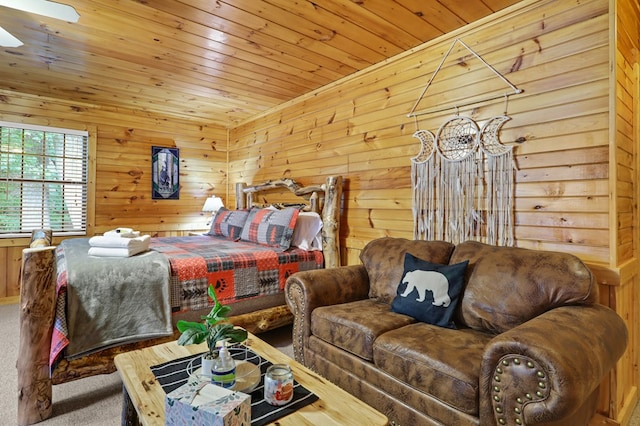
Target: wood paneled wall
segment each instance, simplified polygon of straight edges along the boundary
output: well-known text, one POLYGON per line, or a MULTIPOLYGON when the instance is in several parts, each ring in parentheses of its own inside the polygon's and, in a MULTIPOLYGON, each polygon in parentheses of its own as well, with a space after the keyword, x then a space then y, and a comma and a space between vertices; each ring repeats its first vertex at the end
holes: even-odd
MULTIPOLYGON (((512 119, 504 125, 501 135, 502 142, 514 146, 516 163, 516 235, 518 246, 572 252, 589 261, 609 264, 609 225, 609 17, 607 0, 590 0, 576 5, 553 1, 534 2, 500 18, 492 17, 403 54, 383 64, 369 69, 232 129, 230 136, 230 180, 244 179, 250 182, 289 175, 307 182, 332 173, 342 174, 346 180, 341 236, 347 264, 357 263, 360 249, 373 238, 390 235, 412 238, 413 233, 411 206, 410 159, 419 152, 419 141, 411 135, 418 127, 436 132, 442 123, 455 114, 454 104, 488 95, 506 92, 509 88, 460 45, 456 46, 429 88, 418 110, 444 107, 446 111, 420 116, 416 122, 407 115, 455 38, 460 38, 498 71, 525 93, 509 98, 507 112, 512 119)), ((480 122, 504 112, 504 100, 459 108, 459 113, 480 122)))
POLYGON ((640 176, 640 160, 638 151, 640 146, 640 68, 638 51, 640 51, 640 6, 637 0, 617 0, 614 19, 615 27, 615 50, 612 51, 615 56, 615 92, 611 99, 612 109, 615 113, 615 125, 610 127, 611 140, 616 142, 610 148, 611 175, 616 177, 610 179, 611 193, 615 195, 615 204, 611 207, 615 213, 610 238, 612 242, 611 264, 620 276, 617 285, 609 287, 604 295, 613 307, 627 323, 629 334, 629 347, 618 366, 615 377, 611 377, 610 383, 613 403, 611 410, 624 420, 629 418, 638 398, 637 386, 640 381, 640 373, 638 369, 640 334, 640 328, 637 321, 640 310, 640 299, 637 295, 640 289, 639 262, 639 227, 638 202, 640 191, 638 184, 640 176))
POLYGON ((632 1, 587 0, 579 2, 525 1, 516 6, 325 87, 231 129, 229 152, 229 179, 251 182, 290 176, 309 184, 328 174, 341 174, 345 178, 341 238, 343 264, 358 264, 360 251, 368 241, 382 236, 413 237, 410 159, 419 153, 419 141, 411 136, 419 128, 436 132, 443 122, 458 113, 482 123, 489 117, 504 114, 505 104, 502 99, 454 109, 454 105, 510 90, 462 46, 457 45, 432 82, 417 110, 449 109, 420 116, 415 120, 406 116, 456 37, 462 40, 524 93, 511 97, 505 107, 511 119, 502 127, 501 141, 514 147, 516 168, 515 203, 516 241, 522 247, 575 253, 594 267, 601 282, 602 302, 617 310, 630 327, 630 347, 616 370, 604 383, 598 410, 607 417, 625 422, 636 400, 637 372, 636 326, 631 321, 637 311, 635 274, 637 245, 637 145, 637 4, 632 1), (614 47, 616 15, 618 19, 617 56, 614 47))
MULTIPOLYGON (((0 121, 89 130, 98 134, 93 138, 97 143, 95 158, 95 200, 89 200, 95 212, 93 223, 89 223, 89 235, 98 234, 117 227, 131 227, 153 235, 179 235, 189 231, 205 229, 207 218, 201 211, 205 198, 214 194, 226 198, 227 129, 186 122, 167 117, 154 116, 140 111, 118 110, 0 91, 0 121), (151 146, 176 147, 180 149, 180 200, 152 200, 151 195, 151 146)), ((22 249, 28 245, 28 239, 0 240, 0 294, 0 298, 16 298, 19 294, 18 282, 22 249)))

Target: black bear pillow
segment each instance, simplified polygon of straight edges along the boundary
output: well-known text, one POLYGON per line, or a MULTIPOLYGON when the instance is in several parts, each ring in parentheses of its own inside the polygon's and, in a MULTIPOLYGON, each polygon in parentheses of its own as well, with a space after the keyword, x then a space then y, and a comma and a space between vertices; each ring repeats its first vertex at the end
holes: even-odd
POLYGON ((397 290, 397 294, 392 303, 391 311, 411 316, 419 321, 454 329, 456 328, 453 318, 458 301, 463 288, 464 276, 468 261, 452 265, 444 265, 431 263, 407 253, 405 255, 403 276, 397 290))

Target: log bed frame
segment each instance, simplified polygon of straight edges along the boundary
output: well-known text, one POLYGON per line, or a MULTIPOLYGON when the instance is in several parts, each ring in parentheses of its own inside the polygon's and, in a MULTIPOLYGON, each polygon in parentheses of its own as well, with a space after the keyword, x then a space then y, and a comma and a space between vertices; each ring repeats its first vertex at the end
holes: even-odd
MULTIPOLYGON (((52 236, 50 231, 33 232, 31 247, 23 250, 20 284, 20 338, 17 364, 18 378, 18 425, 29 425, 49 418, 53 412, 52 385, 59 384, 95 375, 112 373, 116 371, 113 359, 118 354, 177 339, 177 331, 171 336, 117 346, 81 358, 70 360, 62 359, 50 376, 49 369, 49 356, 55 311, 56 285, 55 246, 51 246, 52 236)), ((236 209, 253 205, 253 194, 285 187, 294 194, 307 200, 311 210, 319 212, 323 220, 322 239, 325 268, 340 266, 339 229, 340 205, 343 179, 339 176, 329 176, 323 185, 302 187, 292 179, 282 179, 248 187, 243 184, 236 184, 236 209)), ((293 317, 286 304, 231 317, 232 322, 256 334, 292 323, 293 317)))

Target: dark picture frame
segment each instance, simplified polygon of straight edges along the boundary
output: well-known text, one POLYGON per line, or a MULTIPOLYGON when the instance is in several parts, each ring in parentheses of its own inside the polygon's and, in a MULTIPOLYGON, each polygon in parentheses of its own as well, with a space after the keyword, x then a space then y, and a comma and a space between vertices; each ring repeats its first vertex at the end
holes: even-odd
POLYGON ((152 199, 179 199, 179 191, 180 187, 179 180, 179 149, 175 148, 152 146, 152 199))

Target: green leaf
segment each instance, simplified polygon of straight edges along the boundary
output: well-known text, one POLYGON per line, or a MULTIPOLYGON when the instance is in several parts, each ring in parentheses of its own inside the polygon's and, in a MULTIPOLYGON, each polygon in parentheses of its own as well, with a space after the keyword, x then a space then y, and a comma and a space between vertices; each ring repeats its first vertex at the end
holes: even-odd
POLYGON ((199 330, 192 328, 183 331, 177 342, 179 346, 180 345, 186 345, 197 344, 201 343, 205 341, 208 335, 207 331, 199 330))
POLYGON ((242 342, 246 340, 248 336, 248 334, 246 330, 241 328, 234 328, 228 332, 227 333, 225 337, 229 337, 230 338, 232 343, 237 343, 242 342))
POLYGON ((186 330, 195 329, 198 331, 206 332, 207 331, 207 327, 203 324, 198 322, 194 322, 182 320, 178 320, 176 324, 177 329, 182 333, 186 331, 186 330))
POLYGON ((217 304, 218 302, 217 296, 214 289, 213 285, 210 284, 208 288, 208 294, 211 299, 217 304))

